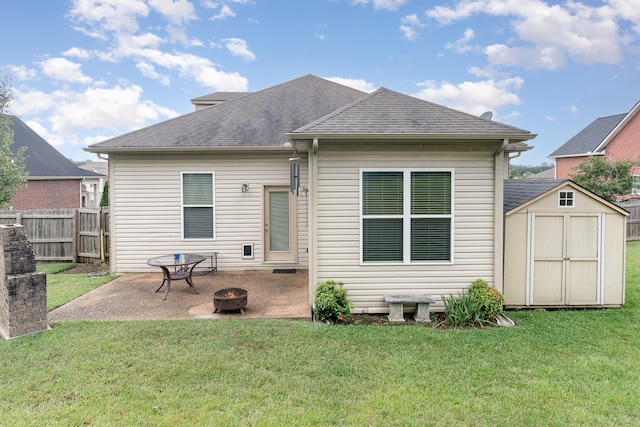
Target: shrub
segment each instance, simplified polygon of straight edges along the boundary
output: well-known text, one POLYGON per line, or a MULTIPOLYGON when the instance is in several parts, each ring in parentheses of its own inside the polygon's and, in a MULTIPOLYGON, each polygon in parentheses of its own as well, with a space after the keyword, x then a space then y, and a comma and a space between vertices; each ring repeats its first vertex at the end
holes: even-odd
POLYGON ((503 308, 504 297, 497 289, 490 287, 487 282, 481 279, 478 279, 469 286, 469 291, 457 296, 443 296, 442 299, 444 306, 445 321, 453 326, 482 325, 486 323, 494 322, 497 315, 502 312, 503 308))
POLYGON ((353 305, 348 297, 346 289, 343 288, 343 283, 328 280, 318 286, 315 292, 314 311, 317 317, 324 322, 326 320, 334 322, 341 320, 350 314, 353 305))
POLYGON ((496 289, 489 286, 487 282, 481 279, 478 279, 472 283, 469 288, 469 294, 480 304, 483 320, 494 321, 497 315, 503 311, 504 296, 496 289))
POLYGON ((443 296, 442 300, 444 304, 444 312, 446 322, 457 327, 469 325, 481 325, 482 323, 481 305, 473 296, 466 292, 457 296, 452 295, 448 296, 443 296))

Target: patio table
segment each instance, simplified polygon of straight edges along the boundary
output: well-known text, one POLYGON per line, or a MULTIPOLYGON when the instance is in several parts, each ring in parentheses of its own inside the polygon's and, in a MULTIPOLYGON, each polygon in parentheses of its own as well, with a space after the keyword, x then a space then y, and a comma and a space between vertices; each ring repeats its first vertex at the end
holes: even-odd
POLYGON ((147 260, 147 265, 159 267, 163 270, 163 280, 161 286, 155 291, 157 292, 163 287, 166 281, 167 286, 162 300, 166 300, 172 280, 185 280, 195 293, 199 293, 193 284, 192 279, 192 272, 196 265, 207 258, 201 254, 181 253, 179 254, 164 255, 147 260))

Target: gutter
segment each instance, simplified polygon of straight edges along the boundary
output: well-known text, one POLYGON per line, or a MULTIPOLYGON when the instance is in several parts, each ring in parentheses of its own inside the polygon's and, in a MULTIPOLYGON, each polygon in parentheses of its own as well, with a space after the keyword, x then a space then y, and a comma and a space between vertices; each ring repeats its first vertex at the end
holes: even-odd
POLYGON ((207 147, 111 147, 107 148, 95 147, 87 147, 82 150, 92 153, 99 154, 122 153, 127 153, 131 154, 140 153, 152 153, 156 154, 177 153, 191 153, 214 152, 254 152, 258 151, 265 152, 287 152, 291 151, 291 147, 281 146, 270 146, 266 147, 254 146, 241 147, 235 146, 213 147, 209 146, 207 147))
POLYGON ((410 140, 458 140, 462 141, 477 140, 481 141, 494 140, 502 140, 507 139, 513 142, 520 142, 534 139, 537 135, 528 133, 526 134, 428 134, 402 133, 395 133, 373 134, 366 133, 362 134, 358 133, 325 134, 299 133, 287 133, 286 135, 289 140, 305 140, 309 141, 320 138, 327 140, 342 140, 346 139, 353 140, 380 140, 387 141, 391 139, 410 140))

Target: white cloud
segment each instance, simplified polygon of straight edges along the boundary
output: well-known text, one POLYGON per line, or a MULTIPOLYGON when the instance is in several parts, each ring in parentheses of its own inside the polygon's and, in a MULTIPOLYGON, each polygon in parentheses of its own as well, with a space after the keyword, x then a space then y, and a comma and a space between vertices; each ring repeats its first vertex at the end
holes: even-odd
POLYGON ((354 0, 353 3, 355 5, 361 5, 359 4, 366 5, 372 2, 374 9, 395 11, 400 7, 406 3, 406 0, 354 0))
POLYGON ((89 83, 93 80, 82 73, 80 64, 72 62, 64 58, 49 58, 40 63, 43 73, 48 76, 56 80, 60 80, 75 83, 81 83, 85 84, 89 83))
POLYGON ((212 17, 212 20, 220 20, 236 16, 236 14, 233 10, 229 5, 221 5, 219 13, 218 13, 212 17))
POLYGON ((111 0, 107 1, 99 0, 72 0, 72 7, 70 13, 71 17, 81 23, 96 27, 92 30, 85 28, 86 34, 103 35, 105 31, 125 32, 134 33, 139 29, 137 18, 147 16, 149 12, 149 8, 145 0, 111 0))
POLYGON ((236 14, 233 6, 243 4, 248 4, 253 0, 223 0, 219 1, 203 0, 202 2, 202 6, 214 10, 219 9, 219 12, 210 19, 215 20, 220 20, 228 18, 232 18, 236 16, 236 14))
POLYGON ((569 105, 562 108, 572 116, 576 116, 579 114, 579 110, 577 106, 573 105, 569 105))
POLYGON ((504 107, 509 106, 519 105, 521 101, 519 97, 515 92, 520 89, 525 80, 517 77, 500 80, 489 79, 473 82, 468 81, 458 84, 453 84, 445 81, 439 82, 429 80, 417 85, 424 88, 414 95, 419 98, 472 114, 479 115, 486 111, 491 111, 495 112, 504 107))
POLYGON ((490 65, 497 65, 518 66, 529 69, 542 68, 552 70, 561 68, 567 64, 567 60, 562 50, 556 47, 551 46, 547 47, 509 47, 501 44, 497 44, 486 47, 485 51, 490 65))
POLYGON ((144 62, 140 62, 135 65, 141 73, 146 77, 150 78, 159 82, 165 86, 169 86, 171 81, 170 77, 159 73, 156 70, 151 64, 144 62))
POLYGON ((124 86, 117 85, 111 88, 90 88, 80 92, 61 90, 48 93, 37 91, 24 91, 18 88, 14 92, 14 111, 19 115, 37 116, 43 114, 47 116, 47 124, 39 120, 41 126, 46 129, 41 135, 49 142, 58 141, 69 142, 79 134, 86 130, 107 129, 111 131, 118 129, 123 130, 132 130, 166 119, 177 116, 177 112, 158 105, 150 101, 142 99, 142 88, 136 85, 124 86))
POLYGON ((362 79, 353 79, 338 77, 323 77, 327 80, 353 88, 365 92, 372 92, 376 90, 376 88, 373 84, 366 81, 362 79))
POLYGON ((419 19, 418 15, 414 14, 411 14, 406 16, 401 19, 401 23, 400 30, 404 38, 412 41, 418 38, 418 33, 417 29, 422 28, 425 26, 419 19))
POLYGON ((195 10, 192 3, 186 0, 148 0, 149 5, 155 10, 162 14, 167 20, 175 25, 181 25, 186 22, 196 18, 195 10))
POLYGON ((616 63, 622 60, 622 47, 629 42, 629 37, 622 34, 617 20, 629 20, 636 23, 636 29, 640 20, 640 13, 637 8, 628 7, 629 1, 634 2, 640 7, 640 0, 609 0, 597 7, 574 1, 552 5, 547 2, 539 0, 522 1, 518 0, 460 0, 453 7, 437 6, 426 11, 426 16, 435 20, 444 25, 480 14, 507 17, 517 38, 507 44, 495 44, 485 48, 491 64, 497 65, 518 66, 530 68, 556 69, 566 65, 569 60, 579 63, 616 63))
POLYGON ((18 80, 29 80, 34 79, 37 75, 37 71, 32 68, 28 68, 25 66, 8 66, 9 69, 18 80))
POLYGON ((464 53, 472 50, 472 47, 467 44, 474 39, 475 33, 473 29, 467 28, 464 33, 462 38, 459 39, 454 42, 448 43, 445 46, 445 48, 454 50, 459 53, 464 53))
POLYGON ((91 52, 85 49, 77 48, 78 47, 74 47, 62 52, 63 56, 70 57, 72 57, 82 59, 88 59, 92 56, 91 52))
POLYGON ((248 61, 252 61, 256 59, 255 54, 251 52, 245 40, 237 38, 228 38, 223 41, 226 47, 232 55, 240 57, 248 61))

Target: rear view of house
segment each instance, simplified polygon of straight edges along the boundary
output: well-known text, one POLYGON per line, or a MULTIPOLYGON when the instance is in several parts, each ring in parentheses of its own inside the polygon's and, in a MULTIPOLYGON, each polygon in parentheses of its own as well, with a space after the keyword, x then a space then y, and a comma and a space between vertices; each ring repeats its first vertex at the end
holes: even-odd
POLYGON ((354 312, 387 312, 384 293, 419 292, 439 296, 462 291, 474 280, 481 277, 502 290, 503 203, 502 192, 508 153, 529 148, 525 143, 536 136, 524 130, 436 105, 384 88, 368 94, 310 75, 275 86, 217 103, 183 116, 90 146, 87 151, 109 155, 112 267, 115 272, 148 271, 147 258, 174 252, 218 252, 219 269, 309 269, 310 302, 317 284, 327 279, 343 281, 355 305, 354 312))

